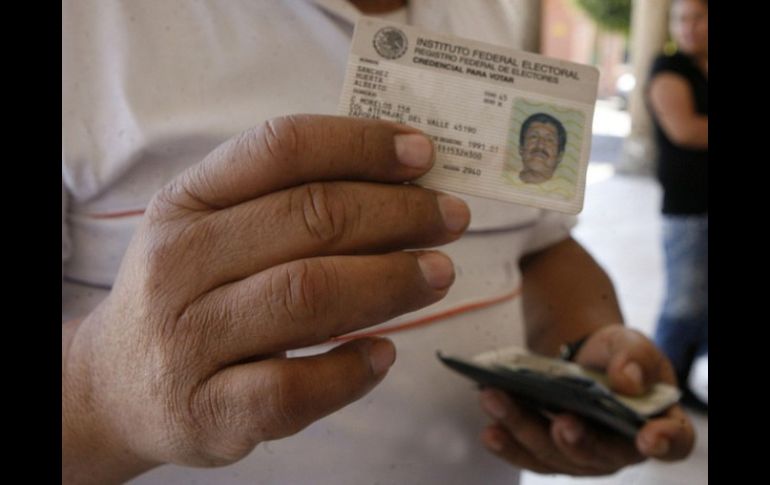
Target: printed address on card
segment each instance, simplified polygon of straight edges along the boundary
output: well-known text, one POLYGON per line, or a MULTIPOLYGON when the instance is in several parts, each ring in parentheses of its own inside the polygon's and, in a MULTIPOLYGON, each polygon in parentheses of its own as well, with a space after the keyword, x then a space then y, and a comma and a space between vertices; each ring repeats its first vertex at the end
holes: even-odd
POLYGON ((421 129, 432 138, 436 149, 436 162, 432 170, 415 182, 429 188, 452 191, 575 214, 582 209, 591 137, 591 129, 599 75, 596 68, 484 43, 424 31, 417 28, 364 17, 356 25, 339 107, 339 114, 396 121, 421 129))

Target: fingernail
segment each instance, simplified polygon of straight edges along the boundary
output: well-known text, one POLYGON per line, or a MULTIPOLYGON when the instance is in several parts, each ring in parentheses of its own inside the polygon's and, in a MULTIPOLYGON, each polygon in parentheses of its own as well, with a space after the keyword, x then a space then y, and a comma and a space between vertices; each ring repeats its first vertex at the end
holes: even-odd
POLYGON ((670 446, 668 439, 659 439, 655 445, 651 449, 652 454, 658 456, 662 456, 668 453, 670 446))
POLYGON ((395 347, 392 342, 386 339, 380 339, 373 343, 369 351, 370 364, 375 375, 379 375, 383 373, 393 365, 396 355, 395 347))
POLYGON ((446 227, 449 231, 456 233, 462 232, 468 225, 470 221, 470 211, 466 203, 462 200, 456 197, 444 194, 440 194, 437 198, 440 211, 446 227))
POLYGON ((418 257, 418 263, 426 281, 432 288, 439 290, 449 287, 454 281, 455 275, 453 263, 450 258, 443 254, 438 252, 429 252, 423 254, 418 257))
POLYGON ((427 168, 433 163, 433 151, 431 143, 426 136, 419 134, 400 134, 394 136, 396 156, 401 164, 416 168, 427 168))
POLYGON ((639 438, 639 447, 641 452, 647 455, 654 456, 659 456, 667 454, 670 448, 670 444, 668 439, 662 437, 660 438, 651 437, 648 435, 644 435, 639 438))
POLYGON ((506 417, 507 411, 505 404, 501 401, 499 397, 491 393, 482 393, 481 398, 482 407, 490 416, 496 419, 502 419, 506 417))
POLYGON ((583 430, 581 425, 575 424, 571 424, 563 427, 561 432, 563 437, 568 444, 574 445, 578 443, 583 436, 583 430))
POLYGON ((626 377, 630 380, 637 385, 641 387, 643 383, 642 382, 642 370, 640 366, 635 362, 631 362, 624 367, 623 372, 626 377))

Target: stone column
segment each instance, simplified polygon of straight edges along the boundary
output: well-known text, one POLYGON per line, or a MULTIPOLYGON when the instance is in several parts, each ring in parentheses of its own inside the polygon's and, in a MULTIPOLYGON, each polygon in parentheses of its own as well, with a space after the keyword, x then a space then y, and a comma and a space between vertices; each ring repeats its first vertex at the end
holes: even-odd
POLYGON ((522 49, 531 52, 539 53, 541 45, 540 38, 541 34, 542 14, 542 9, 541 0, 512 0, 512 4, 523 14, 523 20, 524 32, 523 36, 522 49))
POLYGON ((655 150, 650 117, 643 96, 644 88, 652 61, 662 50, 668 36, 668 12, 671 0, 633 0, 632 7, 630 50, 630 59, 633 66, 633 73, 636 79, 636 86, 631 95, 629 110, 631 118, 631 131, 623 146, 623 155, 617 168, 620 173, 643 175, 652 175, 654 171, 655 150))

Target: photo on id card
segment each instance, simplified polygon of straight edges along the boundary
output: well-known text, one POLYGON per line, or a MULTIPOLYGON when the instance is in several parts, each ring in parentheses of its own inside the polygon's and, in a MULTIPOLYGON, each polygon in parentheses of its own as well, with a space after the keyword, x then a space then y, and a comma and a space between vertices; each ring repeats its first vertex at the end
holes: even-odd
POLYGON ((543 195, 556 199, 568 201, 575 197, 580 179, 580 157, 585 129, 586 116, 583 111, 542 101, 520 97, 513 100, 506 160, 501 175, 504 182, 519 191, 543 195))

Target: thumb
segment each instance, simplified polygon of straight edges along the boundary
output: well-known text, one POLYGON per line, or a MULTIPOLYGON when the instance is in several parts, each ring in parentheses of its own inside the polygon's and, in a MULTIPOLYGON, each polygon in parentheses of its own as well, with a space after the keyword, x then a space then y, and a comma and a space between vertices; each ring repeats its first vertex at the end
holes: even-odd
POLYGON ((627 395, 642 395, 650 391, 653 385, 659 382, 664 382, 674 385, 676 384, 672 368, 664 356, 650 341, 646 339, 642 341, 623 349, 619 350, 611 357, 607 370, 610 386, 614 390, 627 395))
POLYGON ((381 381, 395 360, 395 347, 390 340, 379 338, 367 338, 352 341, 337 347, 324 354, 298 358, 266 360, 243 365, 232 369, 226 387, 233 399, 229 402, 247 406, 241 410, 253 419, 249 427, 257 433, 251 437, 255 445, 261 441, 280 438, 294 434, 319 419, 362 397, 381 381))
POLYGON ((604 328, 596 332, 584 346, 579 355, 578 363, 593 368, 602 369, 606 372, 611 388, 615 391, 628 395, 640 395, 645 393, 657 382, 666 382, 675 385, 675 379, 670 365, 663 355, 646 336, 634 330, 618 325, 612 325, 604 328))
POLYGON ((645 372, 644 367, 637 361, 627 355, 618 354, 611 362, 607 372, 612 389, 628 395, 640 395, 645 393, 653 384, 650 379, 650 372, 645 372))

